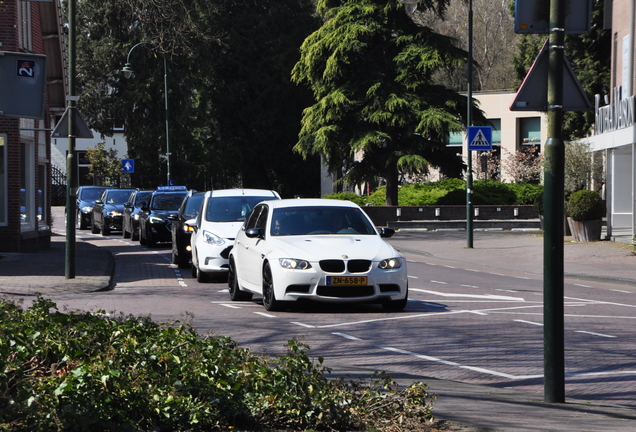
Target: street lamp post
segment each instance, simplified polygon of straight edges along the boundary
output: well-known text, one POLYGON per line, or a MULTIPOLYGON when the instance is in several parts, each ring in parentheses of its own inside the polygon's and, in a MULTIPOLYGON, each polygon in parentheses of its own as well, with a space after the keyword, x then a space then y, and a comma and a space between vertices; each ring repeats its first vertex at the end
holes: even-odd
MULTIPOLYGON (((468 21, 468 39, 467 84, 467 113, 466 122, 467 128, 472 125, 472 84, 473 62, 472 42, 473 38, 473 1, 469 0, 468 21)), ((467 248, 473 248, 473 205, 472 200, 473 190, 472 153, 467 144, 467 156, 466 199, 466 214, 467 248)), ((407 13, 410 14, 416 10, 418 3, 422 0, 399 0, 405 7, 407 13)))
MULTIPOLYGON (((165 113, 165 124, 166 146, 167 168, 167 185, 171 186, 171 155, 170 150, 169 127, 169 116, 168 93, 168 73, 166 55, 163 53, 164 79, 164 91, 165 113)), ((130 55, 135 48, 141 45, 150 43, 152 42, 144 41, 133 46, 128 53, 126 63, 122 71, 127 79, 135 72, 130 61, 130 55)))

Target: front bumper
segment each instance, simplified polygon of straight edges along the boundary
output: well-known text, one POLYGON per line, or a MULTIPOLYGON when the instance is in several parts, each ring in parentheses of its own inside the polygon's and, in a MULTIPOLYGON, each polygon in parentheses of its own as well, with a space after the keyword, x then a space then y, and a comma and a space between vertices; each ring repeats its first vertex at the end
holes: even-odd
POLYGON ((197 247, 198 267, 203 273, 223 273, 228 271, 229 265, 228 257, 233 246, 230 242, 220 246, 215 246, 207 244, 201 248, 201 246, 197 247))

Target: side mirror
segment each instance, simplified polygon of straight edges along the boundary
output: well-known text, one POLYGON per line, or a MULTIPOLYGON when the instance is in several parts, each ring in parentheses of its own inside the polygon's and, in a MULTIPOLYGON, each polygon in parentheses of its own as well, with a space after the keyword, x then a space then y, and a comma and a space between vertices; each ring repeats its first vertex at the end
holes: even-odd
POLYGON ((251 228, 247 230, 246 229, 245 233, 248 238, 263 238, 263 236, 262 232, 263 232, 262 228, 251 228))
POLYGON ((169 220, 173 220, 174 221, 178 220, 178 214, 171 213, 167 215, 167 217, 169 220))
POLYGON ((94 204, 98 205, 102 205, 104 204, 102 200, 99 199, 95 201, 94 204))
POLYGON ((127 202, 127 203, 124 204, 124 207, 129 209, 133 207, 133 205, 127 202))
POLYGON ((382 227, 378 230, 380 231, 380 236, 383 238, 388 238, 392 237, 395 233, 395 231, 393 228, 387 227, 382 227))
POLYGON ((184 225, 190 228, 192 228, 192 230, 196 230, 197 228, 197 224, 196 219, 189 219, 184 222, 184 225))

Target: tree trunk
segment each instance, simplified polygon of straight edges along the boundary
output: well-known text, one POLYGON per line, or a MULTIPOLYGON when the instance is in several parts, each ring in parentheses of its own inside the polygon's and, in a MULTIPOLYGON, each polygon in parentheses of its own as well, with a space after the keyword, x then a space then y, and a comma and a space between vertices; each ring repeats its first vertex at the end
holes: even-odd
POLYGON ((392 170, 389 172, 387 172, 385 177, 386 181, 386 206, 398 206, 398 175, 397 170, 392 170))

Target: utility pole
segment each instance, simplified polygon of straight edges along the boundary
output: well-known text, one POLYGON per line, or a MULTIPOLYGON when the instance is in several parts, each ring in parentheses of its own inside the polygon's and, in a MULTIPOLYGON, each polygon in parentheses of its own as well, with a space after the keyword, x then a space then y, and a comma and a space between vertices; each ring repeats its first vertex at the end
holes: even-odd
POLYGON ((76 231, 75 222, 76 210, 75 195, 77 192, 76 163, 75 156, 75 114, 77 98, 75 86, 76 70, 75 66, 76 54, 76 46, 75 42, 76 36, 76 0, 69 0, 68 5, 69 33, 68 45, 69 59, 69 73, 68 77, 69 89, 67 100, 69 110, 68 115, 68 148, 67 161, 66 210, 66 238, 65 261, 65 279, 74 279, 76 268, 75 262, 76 252, 76 231))
POLYGON ((550 0, 549 60, 548 73, 548 138, 545 146, 544 185, 544 349, 544 402, 565 403, 564 332, 564 214, 564 170, 565 148, 563 140, 563 89, 565 14, 565 0, 550 0))
POLYGON ((473 63, 473 13, 472 0, 469 0, 468 21, 468 52, 467 75, 467 117, 466 121, 467 131, 467 154, 468 158, 467 163, 466 192, 466 214, 467 248, 473 249, 473 201, 472 203, 473 191, 472 153, 469 149, 470 144, 468 141, 468 129, 472 124, 472 85, 473 63))

